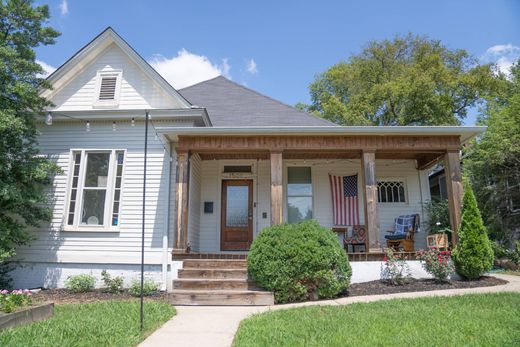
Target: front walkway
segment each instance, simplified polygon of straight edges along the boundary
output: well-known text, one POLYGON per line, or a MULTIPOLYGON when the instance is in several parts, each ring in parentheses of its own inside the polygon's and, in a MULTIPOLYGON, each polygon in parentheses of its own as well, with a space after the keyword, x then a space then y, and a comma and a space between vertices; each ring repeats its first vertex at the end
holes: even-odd
POLYGON ((166 323, 138 346, 145 347, 178 346, 213 346, 218 347, 231 346, 235 334, 241 321, 253 314, 274 310, 313 305, 345 305, 358 302, 368 302, 400 298, 410 298, 434 296, 445 296, 482 293, 511 292, 520 292, 520 276, 504 275, 492 275, 510 282, 507 284, 498 286, 461 289, 454 289, 434 291, 402 293, 380 295, 349 297, 323 301, 259 307, 249 307, 203 306, 198 307, 192 306, 178 306, 176 316, 166 323))

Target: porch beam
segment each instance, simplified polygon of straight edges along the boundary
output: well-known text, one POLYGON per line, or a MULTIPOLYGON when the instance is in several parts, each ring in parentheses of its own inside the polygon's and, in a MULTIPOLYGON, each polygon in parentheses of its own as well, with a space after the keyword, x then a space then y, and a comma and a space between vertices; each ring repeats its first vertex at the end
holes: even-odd
POLYGON ((283 155, 281 151, 273 151, 270 153, 271 175, 271 225, 275 225, 283 223, 283 208, 282 210, 283 202, 283 160, 282 162, 283 155))
POLYGON ((380 235, 380 230, 377 205, 377 183, 375 167, 375 151, 373 150, 362 151, 362 163, 364 175, 363 174, 364 196, 365 225, 368 230, 368 248, 369 252, 381 252, 380 235))
POLYGON ((177 151, 176 189, 176 209, 177 213, 176 224, 176 236, 174 240, 173 252, 186 252, 188 244, 188 207, 189 171, 189 151, 177 151))
POLYGON ((458 150, 460 146, 460 137, 451 135, 443 136, 321 136, 198 136, 180 135, 178 141, 178 149, 202 152, 265 151, 285 151, 298 150, 305 151, 328 150, 345 151, 348 147, 348 151, 362 151, 368 148, 380 151, 421 152, 439 151, 443 153, 447 150, 458 150))
POLYGON ((452 246, 454 247, 458 240, 458 234, 457 234, 461 219, 461 211, 463 195, 463 185, 460 164, 460 155, 458 150, 456 151, 448 151, 444 157, 445 177, 448 196, 449 209, 449 213, 451 228, 453 230, 452 237, 452 246))

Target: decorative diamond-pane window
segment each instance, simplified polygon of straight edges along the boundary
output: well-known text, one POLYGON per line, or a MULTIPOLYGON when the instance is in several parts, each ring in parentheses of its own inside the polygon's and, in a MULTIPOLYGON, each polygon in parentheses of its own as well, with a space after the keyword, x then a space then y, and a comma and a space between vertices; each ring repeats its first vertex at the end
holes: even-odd
POLYGON ((378 181, 378 202, 383 203, 406 203, 405 190, 405 185, 403 181, 378 181))

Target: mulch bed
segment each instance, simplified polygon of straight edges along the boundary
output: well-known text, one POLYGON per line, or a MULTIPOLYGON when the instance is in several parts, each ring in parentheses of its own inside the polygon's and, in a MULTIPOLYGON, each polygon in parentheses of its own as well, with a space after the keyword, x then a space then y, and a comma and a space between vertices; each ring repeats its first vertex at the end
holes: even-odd
MULTIPOLYGON (((73 293, 66 289, 45 289, 33 294, 33 300, 37 302, 53 302, 56 304, 68 304, 85 303, 112 300, 137 300, 140 299, 130 295, 127 291, 117 294, 108 293, 100 289, 97 289, 91 292, 81 293, 73 293)), ((145 300, 156 300, 163 301, 167 300, 167 294, 163 292, 159 292, 156 294, 145 298, 145 300)))
POLYGON ((484 276, 477 280, 472 281, 460 280, 456 280, 445 283, 439 283, 432 279, 411 279, 410 282, 404 285, 396 286, 379 281, 375 281, 351 284, 348 290, 347 296, 360 296, 371 295, 388 294, 406 292, 431 291, 436 290, 486 287, 500 285, 508 283, 507 281, 494 277, 484 276))

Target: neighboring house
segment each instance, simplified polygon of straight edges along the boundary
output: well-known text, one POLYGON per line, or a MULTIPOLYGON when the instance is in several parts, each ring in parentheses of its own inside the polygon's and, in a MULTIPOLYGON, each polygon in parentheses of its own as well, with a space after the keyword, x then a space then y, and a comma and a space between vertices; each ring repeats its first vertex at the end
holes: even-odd
MULTIPOLYGON (((144 116, 147 111, 151 115, 146 184, 145 255, 146 273, 167 288, 181 266, 183 257, 245 254, 254 238, 267 226, 313 218, 326 227, 334 227, 330 175, 357 175, 357 204, 352 212, 359 214, 359 223, 367 226, 369 252, 381 253, 386 230, 392 229, 396 215, 419 213, 424 224, 423 203, 429 200, 428 169, 442 157, 449 168, 448 191, 452 220, 455 226, 460 218, 461 186, 459 160, 460 146, 484 128, 476 127, 341 127, 281 103, 222 77, 218 77, 181 90, 175 90, 109 27, 47 78, 54 88, 42 94, 56 105, 50 111, 52 126, 41 121, 39 142, 41 151, 60 166, 64 172, 56 176, 51 192, 54 215, 51 222, 34 231, 36 239, 18 252, 22 267, 13 272, 16 287, 61 287, 69 275, 90 272, 98 276, 102 269, 125 275, 126 279, 137 278, 140 266, 144 145, 144 116)), ((416 235, 416 248, 425 247, 425 232, 416 235)))

